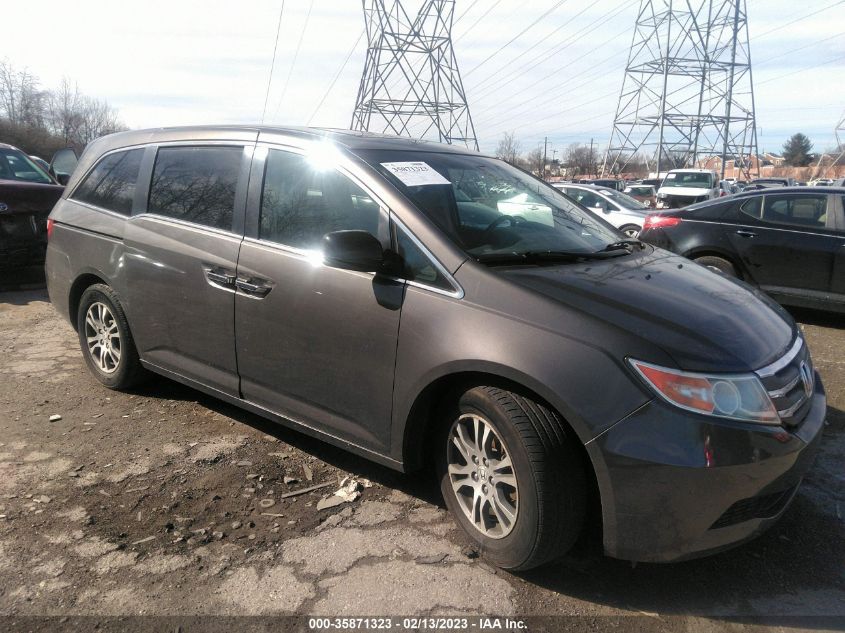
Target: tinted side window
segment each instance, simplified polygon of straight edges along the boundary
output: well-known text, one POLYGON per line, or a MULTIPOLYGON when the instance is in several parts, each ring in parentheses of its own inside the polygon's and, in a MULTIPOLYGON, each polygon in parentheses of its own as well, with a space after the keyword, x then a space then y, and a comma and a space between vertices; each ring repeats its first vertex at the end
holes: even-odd
POLYGON ((231 230, 234 211, 235 195, 243 153, 243 147, 204 146, 200 147, 163 147, 158 150, 152 177, 148 208, 148 212, 224 230, 231 230))
POLYGON ((827 217, 827 195, 804 195, 800 196, 788 195, 767 195, 763 207, 763 220, 770 222, 813 228, 825 228, 827 217))
POLYGON ((141 161, 144 150, 140 148, 131 150, 112 153, 102 158, 76 189, 72 195, 73 199, 103 208, 115 212, 127 215, 131 213, 134 195, 141 161))
POLYGON ((319 249, 324 234, 339 230, 365 230, 374 236, 379 237, 380 206, 365 191, 345 176, 332 169, 321 169, 310 164, 304 156, 279 150, 270 150, 267 159, 261 205, 259 237, 264 240, 303 249, 319 249))
POLYGON ((739 208, 742 213, 758 220, 761 218, 762 196, 754 197, 747 200, 742 203, 739 208))
POLYGON ((426 285, 450 291, 455 290, 430 259, 403 230, 397 228, 396 233, 398 250, 403 262, 405 278, 426 285))

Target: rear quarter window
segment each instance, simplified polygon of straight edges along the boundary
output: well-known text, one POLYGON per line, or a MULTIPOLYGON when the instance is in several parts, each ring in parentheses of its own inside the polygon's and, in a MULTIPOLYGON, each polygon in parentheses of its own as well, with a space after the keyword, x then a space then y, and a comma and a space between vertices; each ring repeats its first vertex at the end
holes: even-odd
POLYGON ((139 148, 125 151, 120 151, 109 154, 100 160, 71 195, 71 199, 85 203, 120 214, 127 215, 131 213, 141 161, 144 150, 139 148))

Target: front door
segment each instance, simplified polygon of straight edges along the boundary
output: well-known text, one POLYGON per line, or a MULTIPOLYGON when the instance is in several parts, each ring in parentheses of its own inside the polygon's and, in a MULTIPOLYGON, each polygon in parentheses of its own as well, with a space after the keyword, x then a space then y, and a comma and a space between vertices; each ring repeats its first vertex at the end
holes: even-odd
POLYGON ((835 236, 833 210, 828 194, 820 193, 774 193, 749 199, 741 204, 738 215, 739 225, 725 227, 730 241, 739 254, 747 270, 761 288, 770 292, 802 295, 829 292, 836 251, 841 241, 835 236))
POLYGON ((237 354, 243 398, 303 424, 370 449, 384 450, 389 444, 394 365, 404 284, 375 275, 330 268, 321 264, 321 240, 327 232, 352 229, 368 231, 389 247, 388 214, 362 186, 333 166, 313 161, 305 154, 278 149, 256 151, 251 181, 264 186, 250 185, 247 237, 240 251, 235 309, 237 354))
POLYGON ((150 148, 154 161, 146 210, 127 221, 125 236, 125 276, 135 342, 142 359, 161 368, 175 372, 230 395, 238 395, 238 380, 234 341, 234 285, 237 260, 241 242, 247 177, 253 147, 241 145, 197 145, 150 148))

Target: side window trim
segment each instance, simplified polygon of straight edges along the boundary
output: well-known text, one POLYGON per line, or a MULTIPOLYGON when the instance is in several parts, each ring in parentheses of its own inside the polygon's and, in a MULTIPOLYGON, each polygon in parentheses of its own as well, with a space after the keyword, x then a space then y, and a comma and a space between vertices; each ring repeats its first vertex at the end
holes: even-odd
POLYGON ((248 187, 250 183, 250 172, 254 157, 256 142, 251 140, 186 140, 182 141, 165 141, 148 145, 142 161, 138 181, 138 187, 143 186, 141 193, 136 190, 132 213, 132 217, 146 216, 195 228, 228 235, 244 236, 244 226, 248 187), (152 174, 159 149, 175 147, 243 147, 235 193, 232 226, 227 230, 181 219, 150 212, 148 208, 150 190, 152 186, 152 174))
MULTIPOLYGON (((390 221, 397 232, 402 232, 408 239, 412 241, 415 245, 432 264, 443 276, 453 288, 451 292, 442 288, 437 287, 414 280, 393 278, 398 281, 403 281, 409 285, 454 298, 459 300, 464 297, 464 290, 453 276, 420 240, 409 230, 395 214, 391 210, 390 215, 390 221)), ((398 244, 392 243, 391 248, 394 252, 398 252, 398 244)))

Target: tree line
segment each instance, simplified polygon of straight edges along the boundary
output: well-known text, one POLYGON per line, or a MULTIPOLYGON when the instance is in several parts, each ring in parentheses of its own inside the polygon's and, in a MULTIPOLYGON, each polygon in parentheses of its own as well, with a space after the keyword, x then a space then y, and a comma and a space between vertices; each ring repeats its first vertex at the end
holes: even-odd
POLYGON ((102 135, 127 129, 120 120, 116 109, 109 105, 107 101, 84 95, 76 83, 64 77, 58 87, 52 90, 42 88, 39 79, 27 69, 16 68, 7 60, 0 60, 0 142, 16 146, 28 154, 37 155, 48 160, 56 150, 66 147, 73 147, 80 153, 88 143, 102 135))
MULTIPOLYGON (((545 169, 543 168, 544 156, 543 147, 534 147, 524 152, 520 142, 513 133, 505 133, 496 148, 495 156, 539 176, 544 171, 546 176, 559 174, 571 178, 597 174, 601 170, 605 155, 595 146, 577 143, 571 144, 562 151, 556 152, 562 155, 559 159, 547 150, 545 169)), ((813 143, 804 134, 798 133, 789 138, 783 147, 783 157, 785 166, 804 167, 819 159, 819 155, 812 153, 813 143)), ((662 155, 663 170, 691 167, 689 153, 676 151, 667 151, 662 155)), ((644 156, 636 155, 631 160, 624 161, 626 174, 640 176, 649 174, 649 163, 644 156)), ((839 148, 836 153, 841 152, 844 148, 839 148)))

